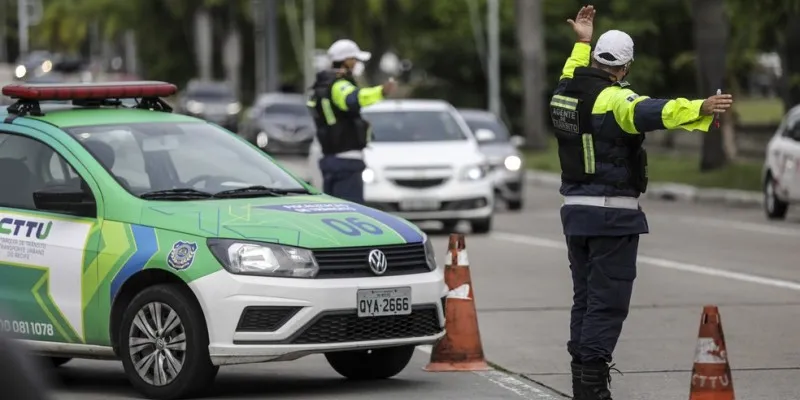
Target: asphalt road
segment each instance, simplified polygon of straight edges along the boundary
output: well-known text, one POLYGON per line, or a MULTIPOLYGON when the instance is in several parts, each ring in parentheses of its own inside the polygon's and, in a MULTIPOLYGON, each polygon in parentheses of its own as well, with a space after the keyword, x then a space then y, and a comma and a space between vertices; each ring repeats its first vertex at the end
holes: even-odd
MULTIPOLYGON (((624 375, 613 374, 612 388, 616 398, 630 400, 675 400, 688 398, 690 377, 702 306, 708 304, 719 305, 737 398, 751 400, 800 399, 800 306, 800 267, 795 246, 800 242, 800 214, 795 213, 785 222, 767 222, 760 210, 726 208, 651 200, 644 202, 652 233, 642 238, 632 309, 613 360, 624 375)), ((288 363, 263 364, 223 368, 209 399, 296 398, 357 399, 363 398, 524 399, 553 400, 567 397, 546 393, 547 388, 563 393, 569 393, 568 358, 565 350, 572 290, 558 213, 560 199, 555 190, 528 186, 526 209, 519 213, 498 211, 494 231, 487 235, 467 235, 466 243, 471 267, 483 345, 489 360, 510 373, 429 373, 422 371, 428 356, 420 350, 407 370, 391 381, 353 384, 340 379, 319 356, 288 363)), ((118 363, 73 361, 60 368, 57 375, 56 399, 113 399, 136 398, 118 363)), ((446 234, 434 238, 440 258, 446 251, 446 234)), ((292 164, 302 174, 302 162, 292 164)))

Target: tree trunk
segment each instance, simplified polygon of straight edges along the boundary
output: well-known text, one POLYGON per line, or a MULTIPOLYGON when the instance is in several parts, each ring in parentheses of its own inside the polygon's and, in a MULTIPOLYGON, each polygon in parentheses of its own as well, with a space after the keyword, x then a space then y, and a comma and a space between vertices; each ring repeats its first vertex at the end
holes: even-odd
POLYGON ((546 59, 543 34, 543 17, 541 0, 516 0, 516 26, 517 40, 521 56, 521 69, 523 85, 523 132, 526 138, 526 147, 538 150, 546 149, 548 145, 548 134, 549 130, 545 122, 547 114, 544 103, 546 83, 545 67, 546 59))
POLYGON ((793 12, 786 20, 784 43, 781 54, 782 64, 781 95, 787 112, 794 106, 800 103, 800 85, 793 81, 795 76, 800 76, 800 22, 798 13, 793 12))
MULTIPOLYGON (((725 73, 727 39, 728 35, 728 24, 725 7, 724 0, 692 0, 694 42, 697 64, 697 81, 701 98, 707 97, 715 93, 717 89, 723 89, 725 73)), ((704 134, 700 165, 700 171, 708 171, 723 167, 727 162, 722 131, 713 127, 710 131, 704 134)), ((730 119, 723 121, 729 124, 730 119)))

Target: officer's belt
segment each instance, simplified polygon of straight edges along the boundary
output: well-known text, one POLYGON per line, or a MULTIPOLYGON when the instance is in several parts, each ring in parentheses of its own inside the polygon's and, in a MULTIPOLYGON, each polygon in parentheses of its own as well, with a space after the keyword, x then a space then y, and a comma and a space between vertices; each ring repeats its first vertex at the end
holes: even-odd
POLYGON ((639 202, 637 198, 629 197, 613 197, 591 196, 564 196, 564 205, 583 205, 603 207, 616 208, 630 209, 639 210, 639 202))

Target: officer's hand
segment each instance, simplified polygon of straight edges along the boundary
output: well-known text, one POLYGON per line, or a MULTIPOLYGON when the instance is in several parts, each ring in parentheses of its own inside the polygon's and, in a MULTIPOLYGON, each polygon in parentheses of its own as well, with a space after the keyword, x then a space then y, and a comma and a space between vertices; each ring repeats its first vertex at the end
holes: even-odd
POLYGON ((718 95, 714 95, 708 98, 703 102, 700 110, 702 115, 711 115, 717 113, 724 113, 732 106, 733 102, 732 95, 728 94, 720 94, 718 95))
POLYGON ((390 78, 382 85, 383 89, 383 95, 386 96, 390 95, 395 91, 397 87, 397 83, 396 82, 393 78, 390 78))
POLYGON ((572 27, 576 34, 579 41, 584 41, 589 42, 592 40, 593 30, 593 20, 596 12, 592 5, 588 5, 581 8, 576 17, 575 20, 569 19, 567 21, 572 27))

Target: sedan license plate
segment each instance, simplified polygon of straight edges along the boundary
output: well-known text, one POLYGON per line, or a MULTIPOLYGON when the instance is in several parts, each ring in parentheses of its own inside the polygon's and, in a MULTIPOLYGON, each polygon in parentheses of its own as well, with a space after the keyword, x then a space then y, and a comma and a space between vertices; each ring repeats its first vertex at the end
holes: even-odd
POLYGON ((399 315, 409 315, 412 310, 411 287, 403 287, 401 288, 379 289, 372 289, 358 290, 357 296, 358 317, 369 317, 399 315))
POLYGON ((416 211, 435 210, 439 209, 440 205, 440 201, 433 199, 409 199, 400 202, 400 209, 408 211, 416 211))

